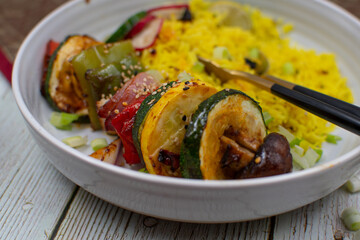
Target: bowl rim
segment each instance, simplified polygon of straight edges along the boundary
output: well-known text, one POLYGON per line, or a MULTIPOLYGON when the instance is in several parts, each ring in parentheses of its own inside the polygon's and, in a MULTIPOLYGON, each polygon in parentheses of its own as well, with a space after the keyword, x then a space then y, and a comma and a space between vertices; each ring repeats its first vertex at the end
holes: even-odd
MULTIPOLYGON (((144 173, 120 167, 103 162, 86 155, 81 152, 66 145, 49 133, 34 117, 26 105, 20 90, 20 79, 19 74, 21 69, 21 65, 22 58, 25 53, 27 48, 39 31, 52 19, 59 16, 62 12, 85 1, 82 0, 75 0, 62 4, 44 17, 41 21, 36 24, 23 41, 18 51, 16 56, 12 73, 12 88, 18 107, 27 123, 33 130, 50 144, 59 149, 65 152, 83 163, 99 169, 107 171, 133 180, 150 183, 154 183, 160 186, 173 186, 194 189, 213 189, 242 188, 271 185, 287 181, 296 181, 305 178, 313 177, 340 165, 346 162, 354 160, 360 156, 360 145, 350 151, 330 161, 315 166, 311 168, 280 175, 253 179, 235 180, 210 180, 194 179, 174 178, 149 174, 144 173)), ((360 29, 360 23, 359 19, 337 5, 327 0, 311 0, 315 3, 327 8, 340 15, 347 20, 351 22, 360 29)))

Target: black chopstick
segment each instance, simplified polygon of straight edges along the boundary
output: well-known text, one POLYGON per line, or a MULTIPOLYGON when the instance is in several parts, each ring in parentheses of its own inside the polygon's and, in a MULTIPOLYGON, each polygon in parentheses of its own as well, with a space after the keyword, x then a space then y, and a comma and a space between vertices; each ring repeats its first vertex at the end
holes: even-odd
POLYGON ((308 111, 326 120, 335 124, 356 134, 360 136, 360 118, 350 113, 327 103, 321 101, 297 91, 287 88, 278 84, 274 83, 270 90, 274 94, 308 111))
POLYGON ((238 78, 245 80, 273 93, 273 94, 290 102, 322 118, 354 133, 360 136, 360 120, 359 107, 317 92, 274 77, 269 75, 262 77, 245 72, 226 69, 221 68, 219 65, 206 59, 202 58, 198 56, 199 61, 203 63, 207 71, 213 73, 223 81, 226 81, 231 79, 238 78))
POLYGON ((263 77, 269 80, 278 84, 294 90, 296 91, 312 97, 318 100, 343 110, 357 117, 360 117, 360 107, 327 95, 321 93, 302 86, 291 83, 275 77, 270 75, 266 75, 263 77))

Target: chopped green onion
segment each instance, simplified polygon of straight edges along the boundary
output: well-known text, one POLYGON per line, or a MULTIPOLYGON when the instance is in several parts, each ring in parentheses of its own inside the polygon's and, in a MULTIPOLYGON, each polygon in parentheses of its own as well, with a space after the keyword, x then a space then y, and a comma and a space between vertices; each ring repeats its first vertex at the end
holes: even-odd
POLYGON ((265 111, 264 110, 263 115, 264 121, 266 126, 268 126, 269 123, 275 119, 267 112, 265 111))
POLYGON ((139 172, 148 173, 149 173, 146 168, 142 168, 138 170, 139 172))
POLYGON ((328 134, 326 138, 326 142, 332 143, 333 144, 337 144, 338 141, 342 140, 342 138, 338 136, 330 134, 328 134))
POLYGON ((358 175, 354 175, 356 176, 351 177, 346 183, 345 185, 348 191, 352 192, 352 193, 360 191, 360 176, 358 175))
POLYGON ((321 149, 313 149, 319 156, 318 161, 320 159, 323 153, 323 150, 321 149))
POLYGON ((226 47, 218 46, 220 47, 215 47, 213 51, 213 57, 217 59, 224 59, 231 60, 232 58, 229 51, 226 47))
POLYGON ((190 74, 184 71, 178 74, 178 80, 182 82, 191 81, 193 78, 190 74))
POLYGON ((289 131, 285 128, 280 125, 278 127, 278 133, 279 133, 285 136, 285 137, 288 141, 289 143, 293 141, 295 138, 295 136, 289 131))
POLYGON ((283 66, 283 73, 287 75, 294 75, 295 73, 295 69, 292 63, 290 62, 286 62, 283 66))
POLYGON ((59 129, 64 130, 71 130, 72 128, 71 123, 76 120, 80 117, 78 114, 74 114, 61 112, 53 112, 51 115, 50 122, 52 125, 59 129))
POLYGON ((107 146, 108 146, 107 140, 104 138, 97 138, 93 140, 92 140, 90 144, 93 150, 96 151, 107 146))
POLYGON ((65 138, 61 141, 63 142, 71 147, 75 148, 78 147, 85 145, 87 142, 87 137, 75 136, 71 137, 65 138))
POLYGON ((310 147, 309 147, 304 156, 304 157, 307 161, 309 165, 309 167, 310 167, 314 166, 316 162, 320 159, 320 155, 313 149, 310 147))
POLYGON ((342 220, 345 225, 349 230, 356 231, 360 229, 360 214, 356 208, 352 207, 348 208, 347 208, 342 212, 341 217, 342 220))
POLYGON ((145 72, 150 75, 151 75, 154 79, 160 81, 161 83, 164 79, 163 75, 157 70, 151 69, 145 72))
POLYGON ((305 151, 303 148, 298 145, 294 145, 292 148, 293 150, 301 156, 303 156, 303 155, 305 151))
POLYGON ((294 164, 296 164, 298 166, 303 169, 306 169, 310 167, 308 162, 307 159, 302 156, 295 151, 294 148, 291 148, 290 151, 292 155, 294 164))
POLYGON ((290 147, 294 147, 295 145, 299 145, 302 140, 298 138, 294 138, 289 144, 290 144, 290 147))
POLYGON ((197 61, 193 66, 192 69, 192 71, 197 72, 202 72, 204 69, 204 64, 200 62, 197 61))
POLYGON ((258 48, 253 48, 251 49, 250 49, 249 53, 249 57, 252 59, 258 59, 259 57, 260 52, 258 48))

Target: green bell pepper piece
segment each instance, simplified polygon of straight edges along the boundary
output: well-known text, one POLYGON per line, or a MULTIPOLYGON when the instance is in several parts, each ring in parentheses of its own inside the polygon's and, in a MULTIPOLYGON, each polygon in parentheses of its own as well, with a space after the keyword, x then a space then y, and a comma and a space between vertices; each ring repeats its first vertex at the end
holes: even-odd
POLYGON ((118 62, 107 64, 102 67, 94 69, 89 69, 85 74, 86 79, 91 85, 95 92, 97 99, 100 99, 103 94, 106 96, 115 94, 118 88, 120 88, 126 81, 130 79, 138 73, 144 71, 144 70, 141 64, 138 60, 136 56, 129 55, 118 62))
POLYGON ((101 125, 97 114, 96 107, 96 101, 99 100, 99 96, 94 89, 91 84, 87 81, 85 77, 85 73, 90 69, 95 69, 110 63, 119 62, 125 57, 130 55, 135 56, 135 51, 130 41, 124 41, 111 44, 103 44, 94 46, 83 51, 77 55, 72 58, 71 62, 73 66, 76 75, 78 79, 85 96, 85 100, 87 101, 89 116, 92 128, 95 130, 101 129, 101 125))

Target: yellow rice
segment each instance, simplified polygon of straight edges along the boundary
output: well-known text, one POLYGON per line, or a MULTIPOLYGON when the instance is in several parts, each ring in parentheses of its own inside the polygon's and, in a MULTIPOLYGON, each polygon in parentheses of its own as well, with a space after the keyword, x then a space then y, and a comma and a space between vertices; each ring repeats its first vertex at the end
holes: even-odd
POLYGON ((248 56, 250 48, 258 48, 268 59, 270 64, 269 73, 270 74, 349 102, 353 101, 352 93, 346 84, 346 79, 342 77, 336 63, 334 54, 328 53, 319 54, 312 50, 308 50, 294 46, 286 36, 286 33, 292 30, 292 26, 267 17, 258 10, 248 6, 243 7, 250 14, 253 26, 251 31, 245 31, 238 27, 230 27, 219 24, 221 17, 215 15, 208 10, 210 3, 200 0, 192 0, 189 5, 194 18, 192 22, 183 22, 174 20, 166 20, 154 46, 156 54, 152 55, 149 50, 145 50, 141 57, 143 64, 149 68, 159 70, 164 76, 167 81, 176 80, 179 73, 185 71, 189 73, 196 78, 214 85, 219 89, 228 88, 233 88, 241 90, 259 102, 263 110, 269 113, 274 119, 268 126, 269 132, 278 131, 278 124, 293 132, 296 137, 306 140, 301 142, 301 146, 305 148, 310 147, 321 148, 321 143, 325 141, 327 134, 333 130, 334 126, 323 120, 269 93, 241 80, 234 80, 222 85, 218 79, 205 73, 192 71, 193 65, 197 62, 196 55, 215 60, 222 66, 228 68, 253 72, 243 59, 248 56), (213 49, 219 45, 228 48, 233 60, 213 59, 213 49), (290 61, 298 72, 293 75, 285 75, 283 65, 290 61))

